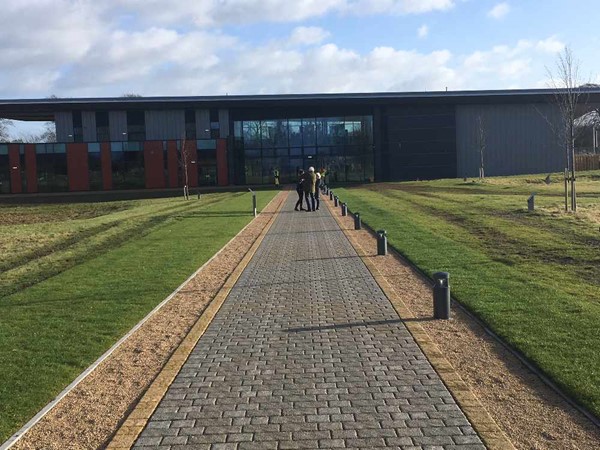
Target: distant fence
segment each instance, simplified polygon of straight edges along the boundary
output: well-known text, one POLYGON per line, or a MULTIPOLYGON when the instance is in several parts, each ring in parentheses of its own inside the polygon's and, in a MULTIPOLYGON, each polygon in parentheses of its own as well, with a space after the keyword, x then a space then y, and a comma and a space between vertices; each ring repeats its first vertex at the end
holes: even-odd
POLYGON ((588 170, 595 170, 600 169, 600 154, 575 154, 575 168, 577 171, 588 170))

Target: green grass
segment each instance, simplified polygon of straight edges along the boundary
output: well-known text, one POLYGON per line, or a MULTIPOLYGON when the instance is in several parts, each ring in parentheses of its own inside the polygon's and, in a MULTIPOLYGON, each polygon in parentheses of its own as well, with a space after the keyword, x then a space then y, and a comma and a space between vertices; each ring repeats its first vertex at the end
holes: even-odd
MULTIPOLYGON (((32 228, 42 234, 45 227, 61 237, 31 245, 20 254, 16 252, 3 262, 9 270, 1 275, 19 270, 27 280, 16 288, 4 283, 0 303, 0 443, 6 439, 28 420, 201 265, 206 261, 252 219, 250 194, 211 194, 186 202, 179 199, 148 200, 99 205, 70 205, 69 208, 90 213, 64 215, 64 207, 4 207, 5 211, 25 224, 0 225, 0 237, 25 238, 32 228), (31 252, 41 252, 49 260, 47 264, 39 263, 40 258, 30 258, 31 252), (36 216, 25 218, 24 212, 36 216)), ((264 206, 276 193, 258 191, 258 206, 264 206)), ((3 241, 4 246, 13 245, 3 241)))
POLYGON ((390 244, 427 274, 442 270, 450 272, 453 296, 485 322, 498 334, 527 357, 576 400, 600 417, 600 268, 600 172, 589 172, 579 176, 579 211, 576 215, 563 213, 562 187, 556 175, 549 187, 542 183, 543 176, 499 177, 483 181, 443 180, 426 182, 390 183, 334 190, 352 211, 359 211, 364 222, 376 229, 387 229, 390 244), (528 213, 526 199, 532 191, 537 192, 535 213, 528 213))

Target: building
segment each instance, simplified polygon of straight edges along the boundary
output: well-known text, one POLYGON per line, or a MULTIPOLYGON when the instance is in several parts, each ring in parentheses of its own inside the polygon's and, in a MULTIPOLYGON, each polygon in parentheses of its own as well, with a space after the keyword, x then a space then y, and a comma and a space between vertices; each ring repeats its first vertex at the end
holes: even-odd
MULTIPOLYGON (((367 182, 478 176, 481 135, 485 136, 484 161, 486 176, 560 171, 565 167, 564 146, 553 130, 559 121, 559 112, 553 101, 554 90, 513 90, 408 93, 324 94, 190 97, 143 97, 75 99, 0 100, 0 117, 19 120, 55 121, 58 143, 34 144, 0 143, 0 193, 173 188, 183 185, 182 153, 187 154, 189 186, 271 184, 275 170, 279 171, 282 184, 293 181, 298 168, 327 168, 330 182, 367 182)), ((600 104, 600 88, 586 89, 586 104, 600 104)))

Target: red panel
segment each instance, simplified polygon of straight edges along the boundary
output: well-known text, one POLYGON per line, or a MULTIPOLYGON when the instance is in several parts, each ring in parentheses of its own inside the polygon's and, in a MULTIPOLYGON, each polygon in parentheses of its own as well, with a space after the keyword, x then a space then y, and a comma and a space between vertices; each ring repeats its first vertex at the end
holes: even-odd
POLYGON ((168 169, 169 187, 174 188, 178 187, 178 175, 179 171, 178 169, 179 161, 178 163, 177 145, 177 141, 168 141, 167 146, 168 169))
POLYGON ((166 185, 164 172, 163 149, 162 141, 146 141, 144 144, 144 156, 145 178, 146 188, 164 188, 166 185))
POLYGON ((70 191, 84 191, 89 190, 89 170, 87 144, 85 143, 69 143, 66 148, 67 160, 67 171, 70 191))
POLYGON ((8 147, 9 167, 10 173, 10 185, 12 193, 22 193, 22 188, 21 171, 19 149, 19 144, 9 144, 8 147))
POLYGON ((219 186, 228 186, 228 173, 227 150, 227 141, 224 139, 218 139, 217 142, 216 152, 217 168, 217 177, 219 186))
POLYGON ((25 144, 25 164, 27 184, 27 193, 34 193, 38 191, 37 168, 35 148, 35 144, 25 144))
POLYGON ((110 143, 104 141, 101 145, 101 165, 102 169, 103 189, 106 190, 112 190, 112 169, 111 156, 110 143))
POLYGON ((189 187, 198 187, 198 179, 197 156, 196 140, 186 141, 185 145, 188 152, 188 163, 187 167, 189 187))

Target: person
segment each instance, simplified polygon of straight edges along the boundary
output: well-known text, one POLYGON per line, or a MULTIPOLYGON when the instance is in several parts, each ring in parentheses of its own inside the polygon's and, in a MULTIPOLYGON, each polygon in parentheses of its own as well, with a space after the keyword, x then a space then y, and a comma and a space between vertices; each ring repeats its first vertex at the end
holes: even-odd
POLYGON ((320 202, 320 195, 321 179, 321 175, 318 171, 315 174, 316 179, 315 186, 315 190, 314 197, 316 205, 316 210, 319 210, 320 202))
POLYGON ((277 168, 275 168, 273 172, 274 178, 274 183, 276 187, 279 187, 280 184, 279 179, 280 175, 279 174, 279 169, 277 168))
POLYGON ((302 208, 304 195, 303 186, 304 175, 305 176, 303 169, 299 169, 298 172, 298 179, 296 187, 296 190, 299 198, 295 206, 295 211, 302 210, 304 210, 303 206, 302 208))
POLYGON ((315 211, 315 191, 316 177, 314 167, 310 166, 307 173, 304 177, 303 182, 303 188, 307 205, 307 211, 315 211), (310 203, 308 202, 310 197, 310 203))

